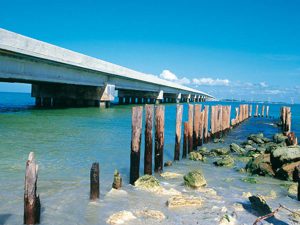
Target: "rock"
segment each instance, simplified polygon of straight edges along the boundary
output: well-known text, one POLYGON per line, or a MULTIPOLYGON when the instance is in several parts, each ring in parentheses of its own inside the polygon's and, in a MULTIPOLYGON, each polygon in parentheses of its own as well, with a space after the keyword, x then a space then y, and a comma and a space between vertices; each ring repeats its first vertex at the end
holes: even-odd
POLYGON ((262 146, 258 146, 255 151, 261 153, 261 154, 265 153, 266 149, 266 148, 262 146))
POLYGON ((300 210, 298 210, 294 212, 289 215, 290 218, 288 218, 294 222, 292 223, 299 224, 300 222, 300 210))
POLYGON ((229 167, 233 167, 234 165, 234 159, 230 156, 225 156, 220 159, 214 162, 215 165, 218 166, 229 167))
POLYGON ((202 206, 203 202, 203 201, 201 198, 192 196, 180 195, 175 195, 177 196, 172 196, 172 197, 168 199, 167 203, 166 203, 169 208, 187 207, 191 207, 202 206))
POLYGON ((248 144, 244 146, 244 149, 247 151, 254 151, 257 149, 255 148, 251 145, 248 145, 248 144))
POLYGON ((203 156, 198 152, 192 151, 194 152, 190 152, 189 157, 190 160, 197 161, 203 161, 203 156))
POLYGON ((265 152, 268 153, 269 153, 273 152, 276 148, 281 147, 282 147, 281 144, 277 144, 273 142, 270 142, 264 145, 265 150, 266 148, 265 152))
POLYGON ((230 152, 230 150, 226 148, 215 148, 217 149, 212 149, 211 152, 213 152, 217 155, 228 155, 230 152))
POLYGON ((243 146, 250 145, 252 145, 250 146, 254 145, 254 142, 252 140, 248 140, 240 144, 243 146))
POLYGON ((272 140, 266 137, 262 137, 261 140, 265 141, 263 142, 266 143, 272 142, 270 141, 272 140))
POLYGON ((294 178, 294 173, 297 166, 300 166, 300 161, 297 161, 297 162, 286 164, 284 164, 281 168, 276 171, 276 175, 275 176, 280 179, 292 181, 297 181, 296 178, 295 176, 294 178))
POLYGON ((200 170, 195 170, 190 172, 184 176, 184 181, 185 185, 186 185, 192 188, 196 188, 203 187, 207 185, 207 183, 203 175, 200 170))
POLYGON ((245 168, 241 168, 237 170, 239 171, 237 172, 242 173, 246 173, 247 172, 245 168))
POLYGON ((233 152, 240 154, 244 154, 245 150, 238 145, 234 143, 233 142, 230 146, 230 150, 233 152))
POLYGON ((263 176, 274 176, 275 174, 272 168, 270 161, 270 154, 262 154, 255 158, 254 158, 247 163, 246 168, 247 172, 249 172, 252 174, 257 174, 263 176))
POLYGON ((269 194, 269 195, 264 196, 265 199, 273 199, 277 198, 277 193, 273 190, 271 190, 269 194))
POLYGON ((287 192, 288 190, 288 196, 292 198, 297 199, 298 188, 298 184, 297 183, 293 183, 295 184, 292 184, 289 186, 287 192))
POLYGON ((285 135, 281 133, 278 133, 274 135, 273 138, 273 139, 275 143, 279 143, 286 142, 287 138, 287 136, 285 136, 285 135))
POLYGON ((114 188, 112 188, 106 195, 107 197, 118 196, 126 196, 128 193, 124 190, 118 189, 120 190, 118 190, 114 188))
POLYGON ((290 146, 286 147, 280 147, 275 149, 271 154, 271 163, 273 167, 273 169, 277 169, 281 167, 285 164, 288 164, 294 162, 300 161, 300 146, 290 146))
POLYGON ((251 203, 252 208, 257 211, 260 215, 261 216, 268 214, 272 212, 272 209, 268 205, 265 200, 261 195, 259 195, 253 196, 255 195, 251 196, 250 195, 249 199, 251 203))
POLYGON ((243 192, 242 195, 242 197, 247 198, 248 198, 253 195, 249 192, 243 192))
POLYGON ((172 166, 172 161, 167 161, 164 163, 164 167, 167 167, 172 166))
MULTIPOLYGON (((238 212, 245 211, 245 210, 242 204, 240 203, 234 203, 233 205, 234 211, 238 212)), ((247 198, 251 196, 252 195, 248 196, 247 198)))
POLYGON ((219 138, 214 138, 213 143, 223 143, 224 141, 224 139, 223 138, 217 139, 219 138))
POLYGON ((252 159, 252 157, 244 156, 238 156, 240 157, 236 157, 235 159, 242 162, 247 163, 252 159))
POLYGON ((226 214, 220 219, 219 224, 220 225, 232 225, 236 224, 236 219, 233 217, 227 214, 226 214))
POLYGON ((263 135, 262 133, 258 134, 251 134, 248 138, 248 139, 253 141, 254 143, 259 144, 264 144, 264 143, 263 139, 262 141, 263 135))
POLYGON ((162 195, 171 195, 169 196, 175 195, 179 195, 183 194, 181 192, 176 190, 177 189, 171 188, 170 189, 160 188, 162 189, 155 193, 162 195))
POLYGON ((154 176, 150 175, 143 175, 145 176, 141 176, 136 182, 135 180, 135 187, 148 191, 155 192, 161 189, 163 187, 161 187, 159 182, 154 176))
POLYGON ((156 210, 152 210, 147 209, 143 210, 139 210, 135 212, 135 215, 138 217, 142 217, 155 219, 161 221, 165 219, 166 218, 164 214, 160 211, 156 210))
POLYGON ((251 177, 246 177, 248 178, 242 178, 241 180, 244 182, 254 184, 258 183, 258 182, 255 178, 251 177))
POLYGON ((165 173, 161 173, 160 176, 166 179, 172 179, 184 176, 181 174, 176 173, 172 172, 163 172, 165 173))
POLYGON ((119 170, 115 170, 114 174, 114 178, 112 186, 114 189, 120 189, 122 186, 122 178, 119 172, 117 171, 119 170))
POLYGON ((123 224, 128 221, 130 221, 136 219, 136 218, 133 214, 132 212, 128 211, 121 211, 112 215, 107 219, 106 223, 114 225, 115 224, 123 224))

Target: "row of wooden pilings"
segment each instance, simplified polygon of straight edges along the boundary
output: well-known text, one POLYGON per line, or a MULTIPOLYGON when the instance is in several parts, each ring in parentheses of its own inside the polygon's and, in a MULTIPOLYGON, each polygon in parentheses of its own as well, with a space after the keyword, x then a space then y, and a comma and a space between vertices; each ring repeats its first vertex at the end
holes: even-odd
MULTIPOLYGON (((209 128, 209 105, 204 106, 202 111, 202 104, 188 104, 188 121, 184 122, 183 147, 182 158, 186 158, 188 153, 196 149, 204 143, 208 142, 213 138, 219 138, 226 134, 231 128, 236 126, 251 116, 252 109, 252 105, 241 105, 236 108, 236 116, 231 121, 231 106, 223 106, 221 105, 211 106, 210 123, 209 128)), ((163 169, 164 136, 165 114, 165 107, 162 105, 145 105, 145 115, 146 119, 145 128, 145 145, 144 168, 144 174, 152 174, 153 142, 153 130, 155 130, 154 162, 154 172, 161 172, 163 169)), ((38 224, 40 221, 40 214, 41 208, 40 199, 37 190, 38 166, 35 161, 34 153, 31 152, 26 163, 25 183, 24 192, 24 224, 38 224)), ((133 184, 139 178, 140 160, 140 153, 142 133, 143 106, 132 107, 132 131, 131 144, 130 167, 130 183, 133 184)), ((90 172, 90 199, 95 200, 99 198, 100 188, 100 172, 99 163, 96 162, 92 164, 90 172)), ((174 160, 180 160, 183 106, 178 104, 176 112, 176 124, 175 139, 174 160)), ((114 177, 113 188, 119 189, 122 185, 122 178, 116 170, 114 177)))
MULTIPOLYGON (((188 121, 184 122, 182 154, 182 158, 186 158, 188 153, 196 149, 204 143, 206 143, 215 138, 219 138, 223 136, 231 129, 250 117, 252 113, 252 105, 244 104, 236 108, 236 116, 231 121, 231 106, 227 106, 221 105, 211 106, 210 121, 210 128, 209 125, 209 107, 207 104, 202 111, 202 104, 188 104, 188 121)), ((154 172, 161 172, 163 168, 164 136, 164 132, 165 110, 164 106, 160 105, 155 106, 151 105, 145 105, 145 135, 144 170, 144 174, 152 174, 153 131, 155 132, 154 139, 154 172)), ((143 117, 143 106, 132 107, 132 132, 131 143, 130 166, 130 184, 133 184, 139 177, 141 148, 143 117)), ((176 111, 175 147, 174 150, 174 160, 180 160, 181 141, 182 133, 182 125, 183 105, 178 104, 176 111)))
MULTIPOLYGON (((268 117, 269 117, 269 106, 261 105, 261 113, 259 113, 259 105, 256 105, 256 107, 254 117, 265 117, 263 116, 268 117), (266 110, 266 115, 265 114, 265 108, 266 110)), ((249 106, 251 107, 250 112, 251 112, 250 115, 251 117, 252 109, 252 105, 249 106)))

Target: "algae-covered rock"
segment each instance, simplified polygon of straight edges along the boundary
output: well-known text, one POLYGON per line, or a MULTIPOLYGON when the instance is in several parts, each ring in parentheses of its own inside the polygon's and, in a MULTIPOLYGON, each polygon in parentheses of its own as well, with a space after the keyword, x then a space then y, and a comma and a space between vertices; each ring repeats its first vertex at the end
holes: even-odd
POLYGON ((258 133, 260 134, 251 134, 248 138, 248 139, 253 141, 254 143, 258 144, 262 144, 266 143, 261 139, 264 137, 262 133, 258 133))
POLYGON ((300 224, 300 210, 298 210, 294 212, 289 215, 290 218, 289 218, 292 222, 296 224, 300 224))
POLYGON ((254 158, 248 162, 246 166, 246 170, 252 174, 257 174, 263 176, 274 176, 275 174, 270 163, 270 154, 262 154, 255 158, 254 158))
POLYGON ((264 196, 258 195, 249 197, 251 204, 252 208, 257 211, 260 215, 261 216, 268 214, 272 212, 272 210, 269 205, 268 205, 263 197, 264 196))
POLYGON ((230 156, 226 156, 224 157, 223 157, 220 159, 214 162, 215 165, 218 166, 229 167, 233 167, 234 165, 234 159, 230 156))
POLYGON ((128 211, 121 211, 112 215, 107 219, 106 223, 114 225, 117 224, 123 224, 128 221, 130 221, 136 219, 136 218, 133 214, 132 212, 128 211))
POLYGON ((190 152, 189 157, 190 160, 197 161, 203 161, 203 156, 198 152, 192 151, 194 152, 190 152))
POLYGON ((199 147, 197 151, 203 156, 210 156, 211 154, 211 152, 205 147, 200 147, 200 149, 199 147))
POLYGON ((273 167, 274 168, 276 169, 281 167, 282 165, 294 162, 300 161, 300 146, 289 146, 287 147, 280 147, 275 149, 271 154, 271 163, 273 167))
POLYGON ((266 143, 272 142, 270 141, 272 140, 266 137, 262 137, 261 140, 265 141, 263 142, 266 143))
POLYGON ((245 150, 238 145, 234 143, 233 142, 230 146, 230 150, 233 152, 240 154, 244 154, 245 152, 245 150))
POLYGON ((217 155, 228 155, 230 152, 230 150, 226 148, 215 148, 217 149, 212 149, 211 152, 213 152, 217 155))
POLYGON ((254 151, 257 149, 255 148, 251 145, 248 145, 248 144, 244 146, 244 149, 247 151, 254 151))
POLYGON ((200 206, 203 204, 203 200, 201 198, 192 196, 180 195, 175 195, 177 196, 172 196, 172 197, 168 199, 167 203, 166 203, 169 208, 187 207, 195 207, 200 206))
POLYGON ((184 176, 184 181, 185 185, 186 185, 192 188, 197 188, 206 186, 207 183, 201 171, 199 170, 195 170, 188 173, 184 176))
POLYGON ((281 133, 276 133, 273 137, 273 139, 275 143, 279 143, 286 142, 287 138, 288 137, 281 133))
POLYGON ((224 139, 222 138, 214 138, 213 141, 213 143, 223 143, 224 141, 224 139))
POLYGON ((139 210, 135 212, 135 214, 137 217, 141 217, 155 219, 161 221, 165 219, 166 218, 164 214, 160 211, 156 210, 152 210, 147 209, 143 210, 139 210))
POLYGON ((255 144, 252 140, 248 140, 240 144, 243 146, 250 145, 251 145, 251 146, 255 144))
POLYGON ((244 182, 254 184, 258 183, 258 182, 255 178, 251 177, 248 177, 240 179, 244 182))
POLYGON ((134 186, 147 191, 156 191, 156 190, 161 188, 159 181, 153 176, 151 175, 146 175, 142 176, 135 181, 134 186))
POLYGON ((288 192, 288 196, 292 198, 297 199, 298 188, 298 184, 297 183, 293 183, 295 184, 291 184, 288 188, 287 190, 288 192))
POLYGON ((236 220, 233 216, 226 214, 224 215, 223 215, 219 222, 219 225, 234 225, 236 224, 236 220))

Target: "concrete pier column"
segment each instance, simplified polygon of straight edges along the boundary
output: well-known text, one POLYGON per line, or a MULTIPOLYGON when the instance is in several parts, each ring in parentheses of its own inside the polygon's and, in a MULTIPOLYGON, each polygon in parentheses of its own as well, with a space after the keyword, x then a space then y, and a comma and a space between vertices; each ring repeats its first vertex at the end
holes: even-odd
POLYGON ((42 101, 41 97, 36 97, 35 100, 35 106, 39 107, 42 106, 42 101))
POLYGON ((119 103, 120 105, 124 104, 124 97, 119 97, 119 103))
POLYGON ((138 97, 137 100, 137 104, 142 104, 143 103, 142 100, 144 100, 140 97, 138 97))
POLYGON ((124 97, 125 101, 124 100, 124 104, 130 104, 130 97, 124 97))

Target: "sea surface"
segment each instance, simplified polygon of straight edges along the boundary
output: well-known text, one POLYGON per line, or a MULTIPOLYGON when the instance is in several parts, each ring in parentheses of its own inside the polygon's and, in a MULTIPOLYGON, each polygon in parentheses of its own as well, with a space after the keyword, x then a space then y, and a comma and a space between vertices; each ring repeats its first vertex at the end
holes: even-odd
MULTIPOLYGON (((215 198, 206 194, 186 189, 183 185, 183 179, 165 180, 157 175, 165 188, 172 188, 191 195, 203 197, 204 203, 202 207, 171 210, 166 207, 166 202, 169 196, 162 196, 137 190, 129 184, 129 166, 131 131, 131 109, 133 105, 113 105, 110 109, 96 108, 44 109, 35 109, 34 100, 29 94, 19 93, 0 93, 0 224, 23 224, 23 201, 25 165, 29 152, 34 151, 39 168, 38 189, 42 205, 41 224, 62 225, 106 224, 106 220, 111 214, 123 210, 133 211, 144 209, 153 209, 162 211, 166 216, 165 220, 158 222, 152 219, 139 218, 126 224, 218 224, 219 219, 225 214, 231 214, 234 210, 234 203, 240 203, 245 205, 246 210, 236 213, 238 224, 253 224, 257 216, 247 208, 249 204, 247 198, 243 197, 243 192, 250 192, 256 194, 269 195, 271 190, 277 193, 277 198, 268 200, 269 204, 275 209, 281 203, 292 209, 300 208, 299 202, 287 196, 287 192, 283 184, 291 183, 270 178, 262 177, 255 178, 260 182, 256 184, 245 183, 241 179, 248 176, 237 172, 237 168, 245 166, 240 162, 235 169, 216 168, 209 160, 205 163, 182 160, 164 170, 184 174, 193 169, 199 168, 203 171, 208 183, 208 187, 215 189, 220 198, 215 198), (100 162, 100 200, 95 203, 89 203, 89 186, 90 168, 93 162, 100 162), (109 194, 113 179, 113 175, 115 169, 119 170, 123 178, 123 189, 127 193, 115 194, 109 194)), ((248 134, 262 132, 269 138, 279 129, 273 124, 278 120, 281 104, 270 104, 270 118, 251 118, 230 132, 223 144, 207 144, 208 149, 219 146, 227 146, 233 142, 239 143, 245 140, 248 134)), ((165 104, 165 137, 164 160, 173 160, 175 136, 175 120, 176 104, 165 104)), ((292 129, 300 140, 300 105, 292 105, 292 129)), ((292 224, 288 219, 287 214, 284 210, 273 224, 292 224)), ((208 102, 204 105, 221 104, 236 106, 241 103, 208 102)), ((143 160, 144 142, 141 143, 142 150, 140 175, 143 171, 143 160)), ((184 108, 183 120, 187 121, 187 104, 183 104, 184 108)))

